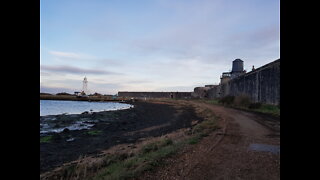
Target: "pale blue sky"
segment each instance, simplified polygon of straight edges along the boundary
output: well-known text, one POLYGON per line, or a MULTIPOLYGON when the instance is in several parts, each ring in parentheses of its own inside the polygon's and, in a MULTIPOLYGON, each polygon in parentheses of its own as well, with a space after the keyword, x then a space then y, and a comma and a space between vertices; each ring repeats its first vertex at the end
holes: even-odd
POLYGON ((70 93, 81 90, 83 77, 87 76, 89 82, 88 86, 91 92, 97 92, 105 94, 115 94, 119 91, 193 91, 194 87, 209 84, 218 84, 221 73, 230 70, 234 59, 239 58, 243 60, 245 68, 250 72, 252 65, 258 67, 280 58, 280 23, 279 0, 133 0, 41 0, 40 24, 41 72, 40 83, 42 92, 55 93, 65 91, 70 93))

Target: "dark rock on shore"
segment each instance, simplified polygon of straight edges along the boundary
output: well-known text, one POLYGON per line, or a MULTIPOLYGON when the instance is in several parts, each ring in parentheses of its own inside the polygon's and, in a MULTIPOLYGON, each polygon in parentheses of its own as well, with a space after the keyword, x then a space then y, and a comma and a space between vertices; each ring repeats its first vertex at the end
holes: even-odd
POLYGON ((84 112, 80 114, 89 114, 89 112, 87 111, 84 112))
POLYGON ((70 132, 71 131, 67 128, 63 128, 65 129, 61 132, 66 133, 70 132))

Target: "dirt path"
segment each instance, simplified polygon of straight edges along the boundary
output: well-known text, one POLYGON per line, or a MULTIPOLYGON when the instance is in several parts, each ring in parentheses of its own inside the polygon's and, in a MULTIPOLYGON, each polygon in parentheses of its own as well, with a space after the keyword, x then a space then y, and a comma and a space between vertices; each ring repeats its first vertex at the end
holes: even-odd
POLYGON ((216 132, 205 138, 199 143, 185 150, 177 156, 168 160, 167 166, 159 168, 153 172, 148 172, 137 179, 172 179, 194 180, 217 179, 265 179, 267 180, 280 179, 280 135, 279 128, 273 130, 261 124, 265 121, 268 122, 267 118, 256 114, 220 106, 195 102, 189 102, 199 106, 206 107, 222 118, 221 123, 223 128, 223 132, 216 132), (274 153, 267 151, 265 147, 274 148, 279 151, 274 153), (258 151, 253 149, 261 147, 265 148, 258 151))

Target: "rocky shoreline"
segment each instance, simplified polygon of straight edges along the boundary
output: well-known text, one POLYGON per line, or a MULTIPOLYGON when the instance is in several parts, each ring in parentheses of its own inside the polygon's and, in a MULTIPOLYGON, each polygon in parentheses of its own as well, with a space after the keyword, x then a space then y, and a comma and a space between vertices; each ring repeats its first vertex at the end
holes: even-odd
POLYGON ((135 143, 145 138, 161 136, 179 129, 191 127, 194 120, 202 121, 203 119, 198 117, 191 106, 177 106, 173 104, 167 103, 148 102, 142 101, 131 102, 134 108, 116 111, 110 111, 91 113, 86 113, 75 115, 66 115, 46 116, 40 117, 40 124, 46 122, 54 123, 58 130, 62 126, 67 126, 68 124, 77 122, 82 129, 74 130, 67 128, 62 129, 58 132, 53 132, 43 133, 40 138, 40 173, 46 172, 60 166, 65 163, 72 161, 84 156, 96 155, 103 150, 107 149, 119 144, 131 143, 135 143), (41 141, 41 140, 47 137, 48 141, 41 141))

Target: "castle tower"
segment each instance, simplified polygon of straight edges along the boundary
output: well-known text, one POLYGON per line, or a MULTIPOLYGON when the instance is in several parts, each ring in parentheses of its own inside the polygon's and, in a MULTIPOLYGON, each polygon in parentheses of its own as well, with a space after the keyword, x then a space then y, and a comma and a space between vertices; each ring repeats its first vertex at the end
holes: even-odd
POLYGON ((231 79, 231 73, 229 72, 225 72, 221 74, 223 75, 220 77, 220 84, 223 84, 227 82, 231 79))

